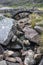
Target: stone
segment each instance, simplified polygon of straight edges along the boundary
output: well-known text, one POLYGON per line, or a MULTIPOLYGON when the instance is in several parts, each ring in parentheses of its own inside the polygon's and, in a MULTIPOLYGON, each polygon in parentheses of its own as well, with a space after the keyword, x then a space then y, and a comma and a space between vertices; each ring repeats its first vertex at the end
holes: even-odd
POLYGON ((34 59, 38 62, 41 58, 41 54, 35 54, 34 57, 34 59))
POLYGON ((0 65, 7 65, 7 64, 5 60, 1 60, 3 61, 0 61, 0 65))
POLYGON ((25 18, 23 19, 22 19, 17 22, 20 28, 22 28, 26 25, 29 25, 30 23, 29 18, 25 18))
POLYGON ((19 14, 20 18, 20 19, 28 17, 29 13, 21 13, 19 14))
POLYGON ((35 26, 34 29, 39 33, 43 33, 43 27, 39 26, 35 26))
POLYGON ((41 58, 42 57, 38 56, 40 57, 35 59, 37 65, 39 62, 40 62, 41 58))
POLYGON ((14 41, 10 43, 7 47, 8 49, 17 50, 21 50, 23 47, 22 42, 18 37, 15 41, 14 43, 14 41))
POLYGON ((16 57, 16 61, 21 62, 22 62, 21 58, 20 57, 16 57))
POLYGON ((37 50, 37 54, 38 53, 42 55, 43 55, 43 46, 39 46, 37 50))
POLYGON ((21 64, 22 65, 22 61, 21 58, 17 57, 14 58, 10 57, 6 57, 6 61, 12 62, 15 63, 17 62, 21 64))
POLYGON ((20 50, 22 49, 22 46, 18 44, 14 45, 13 46, 12 44, 11 49, 20 50))
MULTIPOLYGON (((12 29, 15 28, 14 23, 15 21, 13 19, 9 18, 3 16, 2 18, 0 15, 1 20, 0 18, 0 44, 5 45, 7 45, 11 39, 13 35, 13 33, 12 29)), ((15 29, 14 30, 15 32, 15 29)))
POLYGON ((10 56, 12 57, 20 57, 21 56, 20 52, 16 51, 17 52, 13 52, 15 53, 10 56))
POLYGON ((23 43, 26 45, 30 45, 30 44, 29 40, 23 40, 23 43))
POLYGON ((6 57, 5 60, 8 61, 12 62, 16 62, 16 59, 11 57, 6 57))
POLYGON ((31 65, 35 64, 34 56, 34 52, 32 50, 28 50, 30 51, 27 51, 26 56, 24 61, 24 65, 31 65))
POLYGON ((42 58, 39 64, 39 65, 43 65, 43 58, 42 58))
POLYGON ((3 54, 4 50, 4 49, 0 44, 0 54, 3 54))
POLYGON ((16 35, 18 36, 22 36, 24 33, 20 31, 17 30, 16 35))
POLYGON ((4 60, 3 59, 3 55, 0 55, 0 61, 4 60))
POLYGON ((4 50, 4 54, 3 52, 4 56, 6 56, 7 57, 12 55, 13 53, 14 55, 14 52, 10 50, 6 50, 5 52, 4 50))
POLYGON ((12 39, 12 43, 13 41, 14 43, 17 38, 17 36, 15 34, 12 39))
POLYGON ((27 26, 26 28, 25 26, 23 30, 25 34, 25 38, 26 38, 31 41, 35 43, 39 43, 39 35, 34 29, 30 28, 27 26))
POLYGON ((7 64, 10 65, 21 65, 19 63, 15 63, 7 61, 7 64))
POLYGON ((23 65, 23 63, 20 57, 16 57, 16 61, 20 63, 20 65, 23 65))

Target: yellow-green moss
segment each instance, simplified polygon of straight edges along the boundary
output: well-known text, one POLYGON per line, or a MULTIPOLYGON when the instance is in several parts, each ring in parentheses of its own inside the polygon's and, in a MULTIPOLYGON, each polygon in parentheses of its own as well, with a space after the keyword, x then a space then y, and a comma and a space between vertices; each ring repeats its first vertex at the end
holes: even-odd
POLYGON ((33 13, 29 16, 31 21, 30 21, 33 28, 34 28, 35 24, 38 22, 39 22, 43 21, 43 16, 39 16, 38 14, 33 13))
POLYGON ((7 13, 3 16, 10 17, 11 17, 13 16, 9 13, 7 13))

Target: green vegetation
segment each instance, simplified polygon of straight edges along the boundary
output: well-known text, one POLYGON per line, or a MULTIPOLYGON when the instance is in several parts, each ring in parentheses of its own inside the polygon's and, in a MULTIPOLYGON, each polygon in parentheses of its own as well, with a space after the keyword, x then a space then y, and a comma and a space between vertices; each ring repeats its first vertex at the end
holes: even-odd
POLYGON ((10 17, 11 17, 13 16, 9 13, 7 13, 3 16, 10 17))
POLYGON ((29 2, 25 3, 21 3, 12 5, 11 7, 15 7, 13 8, 21 6, 22 8, 22 6, 25 7, 30 7, 28 8, 32 7, 36 7, 42 10, 43 10, 43 3, 35 3, 33 4, 29 2))
POLYGON ((33 28, 34 28, 35 24, 38 22, 39 22, 43 21, 43 16, 38 15, 38 14, 33 13, 29 16, 31 21, 30 21, 33 28))

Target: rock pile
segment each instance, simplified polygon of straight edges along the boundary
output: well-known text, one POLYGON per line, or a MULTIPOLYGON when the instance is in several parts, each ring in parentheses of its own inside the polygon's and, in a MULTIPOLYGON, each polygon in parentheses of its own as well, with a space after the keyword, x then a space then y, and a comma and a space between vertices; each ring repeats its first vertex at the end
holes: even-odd
POLYGON ((32 29, 31 22, 30 23, 29 18, 25 18, 17 21, 10 18, 7 18, 3 16, 4 17, 0 16, 0 65, 37 65, 35 64, 39 65, 43 65, 43 53, 41 53, 39 48, 40 46, 40 35, 42 31, 43 33, 43 27, 41 27, 37 25, 33 28, 32 29))

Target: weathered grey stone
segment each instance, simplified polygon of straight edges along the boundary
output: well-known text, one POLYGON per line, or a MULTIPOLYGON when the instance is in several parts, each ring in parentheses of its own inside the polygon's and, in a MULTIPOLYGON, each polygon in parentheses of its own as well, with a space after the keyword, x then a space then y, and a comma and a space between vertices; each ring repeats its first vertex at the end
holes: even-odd
POLYGON ((42 33, 43 33, 43 27, 39 26, 35 26, 34 28, 37 32, 42 33))
POLYGON ((20 27, 21 28, 22 28, 26 25, 29 25, 30 23, 29 18, 26 18, 22 19, 17 22, 20 27))
POLYGON ((4 54, 3 52, 4 56, 6 56, 7 57, 12 55, 13 53, 14 55, 14 52, 10 50, 6 50, 5 52, 4 50, 4 54))
POLYGON ((20 50, 22 49, 22 46, 18 44, 14 44, 16 45, 13 45, 10 47, 11 49, 20 50))
POLYGON ((38 34, 34 29, 30 28, 27 26, 26 28, 25 26, 23 30, 25 34, 25 38, 26 38, 31 41, 37 43, 39 43, 39 35, 38 34))
POLYGON ((23 35, 23 32, 17 30, 16 35, 18 36, 23 35))
POLYGON ((22 42, 18 37, 15 41, 15 43, 13 39, 13 41, 10 45, 9 43, 7 47, 8 49, 17 50, 21 50, 23 46, 22 47, 22 42))
POLYGON ((0 61, 4 60, 3 59, 3 55, 1 53, 0 57, 0 61))
POLYGON ((29 28, 28 26, 23 29, 23 30, 25 33, 25 37, 29 38, 33 38, 35 36, 39 34, 34 30, 35 29, 29 28))
POLYGON ((12 57, 20 57, 21 56, 20 52, 16 51, 18 52, 13 52, 15 53, 10 56, 12 57))
POLYGON ((37 52, 38 53, 42 55, 43 55, 43 46, 39 46, 41 47, 38 47, 37 52))
POLYGON ((0 61, 0 65, 7 65, 6 61, 4 60, 2 61, 0 61))
POLYGON ((7 60, 7 64, 10 65, 21 65, 18 63, 8 62, 7 60))
POLYGON ((21 20, 21 18, 24 18, 28 17, 28 15, 30 14, 26 13, 20 13, 19 15, 21 20))
POLYGON ((30 44, 29 40, 23 40, 23 43, 26 45, 30 45, 30 44))
POLYGON ((20 57, 16 57, 16 61, 20 63, 20 65, 23 65, 22 59, 20 57))
POLYGON ((30 51, 25 52, 26 56, 24 61, 24 65, 31 65, 35 64, 34 56, 34 52, 32 50, 28 50, 30 51))
POLYGON ((6 57, 5 60, 8 61, 12 62, 16 62, 16 59, 11 57, 6 57))
POLYGON ((12 37, 13 35, 13 33, 12 28, 16 26, 13 26, 15 21, 13 19, 4 17, 5 16, 0 16, 0 44, 5 45, 7 45, 12 37))
POLYGON ((10 57, 6 57, 6 61, 12 62, 16 63, 17 62, 21 64, 22 64, 22 62, 21 58, 17 57, 14 58, 10 57))
POLYGON ((3 54, 4 50, 4 49, 0 44, 0 54, 3 54))
POLYGON ((41 61, 39 64, 39 65, 43 65, 43 57, 41 61))
POLYGON ((12 39, 12 43, 13 41, 14 43, 17 38, 17 36, 15 34, 12 39))
POLYGON ((41 60, 41 54, 35 54, 34 57, 36 60, 37 62, 40 58, 41 60))

